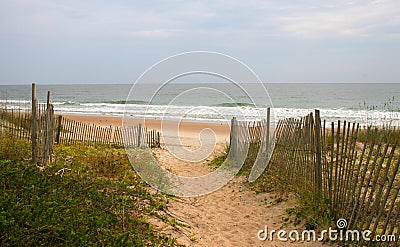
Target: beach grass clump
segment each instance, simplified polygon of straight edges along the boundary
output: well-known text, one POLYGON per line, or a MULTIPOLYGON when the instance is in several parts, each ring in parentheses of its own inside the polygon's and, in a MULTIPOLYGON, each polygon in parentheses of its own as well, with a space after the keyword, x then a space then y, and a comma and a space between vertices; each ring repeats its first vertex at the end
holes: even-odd
POLYGON ((302 195, 297 202, 297 206, 287 209, 286 212, 288 215, 288 223, 292 223, 294 226, 303 225, 306 230, 313 230, 324 229, 330 226, 334 226, 334 220, 335 218, 332 209, 331 200, 327 199, 316 197, 307 191, 302 191, 302 195))
POLYGON ((0 245, 12 245, 21 246, 42 245, 47 246, 62 245, 66 246, 97 245, 112 246, 116 245, 127 246, 176 246, 175 239, 156 231, 153 225, 149 223, 148 218, 159 216, 164 219, 166 215, 161 213, 166 204, 165 199, 160 195, 151 195, 145 184, 132 169, 126 156, 122 150, 99 147, 55 145, 53 162, 45 166, 34 165, 29 162, 30 146, 16 140, 12 142, 5 138, 0 138, 0 178, 2 182, 0 197, 0 245))
POLYGON ((368 131, 368 128, 366 128, 359 130, 359 132, 357 136, 357 141, 365 143, 365 142, 371 144, 374 139, 374 143, 380 142, 378 141, 380 140, 376 140, 376 136, 384 138, 386 142, 387 142, 392 146, 400 146, 400 129, 398 128, 393 128, 383 127, 381 128, 377 128, 376 131, 376 135, 371 135, 372 131, 369 131, 369 135, 367 135, 368 131))
POLYGON ((29 159, 30 151, 30 143, 24 140, 13 138, 7 135, 2 135, 4 136, 0 136, 0 160, 8 160, 15 163, 24 161, 24 159, 29 159))
MULTIPOLYGON (((268 166, 255 182, 248 183, 248 186, 257 193, 269 193, 273 192, 276 196, 276 201, 277 203, 289 200, 289 198, 295 198, 296 206, 288 209, 284 218, 284 224, 287 225, 302 226, 308 230, 316 230, 328 226, 332 223, 333 215, 330 201, 320 197, 316 197, 314 193, 314 186, 304 184, 299 181, 298 176, 304 176, 304 174, 295 174, 292 176, 287 176, 291 171, 287 169, 288 165, 289 159, 295 159, 295 155, 291 157, 294 153, 285 152, 283 157, 281 149, 287 146, 282 144, 277 146, 276 145, 268 166)), ((253 145, 253 151, 251 147, 246 161, 253 165, 257 157, 259 147, 253 145)), ((296 160, 296 162, 301 162, 304 160, 296 160)))
MULTIPOLYGON (((260 146, 260 142, 255 142, 257 143, 250 143, 248 149, 247 155, 245 160, 240 170, 237 175, 238 176, 247 176, 249 175, 251 170, 254 165, 260 146)), ((228 157, 230 149, 230 145, 226 145, 226 146, 223 152, 217 156, 212 159, 209 163, 210 166, 217 168, 221 166, 228 157)))
MULTIPOLYGON (((308 230, 315 230, 330 226, 333 224, 334 216, 332 210, 332 206, 330 201, 320 197, 316 197, 314 193, 308 188, 302 188, 294 185, 277 174, 267 168, 256 181, 247 184, 250 188, 257 193, 268 193, 272 192, 276 193, 276 202, 283 202, 295 195, 296 206, 287 209, 284 219, 284 225, 292 225, 296 227, 301 226, 308 230)), ((286 162, 283 160, 272 159, 276 162, 286 162)))
POLYGON ((249 146, 246 158, 242 167, 238 174, 240 176, 249 176, 250 173, 252 168, 254 165, 257 158, 258 153, 260 148, 261 142, 253 142, 249 144, 249 146))
POLYGON ((387 128, 400 127, 396 123, 396 119, 398 119, 400 115, 400 108, 398 105, 397 99, 394 95, 386 100, 381 104, 371 104, 366 101, 359 103, 360 109, 365 111, 365 117, 364 121, 366 124, 366 126, 378 126, 383 128, 387 128), (383 116, 378 112, 386 112, 383 116))
POLYGON ((215 168, 216 168, 220 167, 227 158, 229 153, 230 148, 231 147, 227 144, 224 149, 222 153, 213 158, 210 162, 209 165, 215 168))

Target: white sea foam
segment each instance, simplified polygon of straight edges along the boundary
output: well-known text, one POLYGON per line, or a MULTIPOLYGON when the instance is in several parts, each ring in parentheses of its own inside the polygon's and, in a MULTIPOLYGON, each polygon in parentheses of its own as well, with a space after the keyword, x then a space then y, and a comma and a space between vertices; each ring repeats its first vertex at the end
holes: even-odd
MULTIPOLYGON (((53 102, 56 113, 67 114, 109 115, 141 118, 164 119, 181 119, 191 121, 222 122, 228 122, 232 117, 236 117, 240 120, 255 121, 265 118, 266 108, 257 108, 245 106, 232 107, 214 106, 188 106, 166 105, 125 104, 105 103, 81 103, 70 101, 65 101, 61 102, 53 102)), ((321 118, 327 122, 341 120, 363 124, 371 124, 375 125, 390 124, 396 126, 400 126, 400 112, 396 111, 371 110, 335 108, 320 109, 321 118)), ((302 108, 273 108, 273 119, 275 121, 286 118, 298 118, 304 116, 315 110, 310 108, 306 109, 302 108)), ((0 100, 0 106, 7 104, 7 109, 21 109, 26 110, 30 109, 30 101, 7 100, 9 101, 0 100)))
MULTIPOLYGON (((241 120, 254 121, 262 119, 266 116, 266 108, 242 107, 215 107, 205 106, 203 107, 163 105, 143 105, 129 104, 125 105, 119 104, 95 104, 67 105, 55 105, 56 111, 63 113, 88 114, 113 115, 122 115, 141 118, 143 117, 157 119, 179 119, 195 121, 222 122, 229 121, 232 117, 236 117, 241 120)), ((363 124, 367 124, 380 125, 389 123, 396 126, 400 124, 400 113, 380 110, 371 111, 363 110, 341 109, 320 109, 321 118, 327 122, 341 120, 363 124)), ((311 112, 314 112, 314 109, 291 108, 273 108, 273 122, 285 118, 297 118, 305 116, 311 112)))
MULTIPOLYGON (((62 102, 53 102, 55 111, 62 114, 103 115, 127 116, 137 118, 166 119, 171 119, 189 121, 216 122, 228 122, 232 117, 236 117, 240 120, 255 121, 263 119, 266 114, 266 108, 257 108, 245 106, 233 107, 211 106, 188 106, 166 105, 125 104, 105 103, 81 103, 68 101, 62 102)), ((379 126, 383 124, 390 124, 393 126, 400 126, 400 112, 396 111, 371 110, 336 108, 327 108, 325 109, 320 109, 320 114, 322 119, 328 122, 342 120, 364 124, 370 124, 379 126)), ((297 118, 305 116, 315 109, 293 108, 273 108, 272 112, 273 114, 272 122, 276 122, 281 119, 288 118, 297 118)), ((0 106, 7 104, 7 109, 18 109, 29 110, 31 101, 22 101, 14 100, 0 101, 0 106)))

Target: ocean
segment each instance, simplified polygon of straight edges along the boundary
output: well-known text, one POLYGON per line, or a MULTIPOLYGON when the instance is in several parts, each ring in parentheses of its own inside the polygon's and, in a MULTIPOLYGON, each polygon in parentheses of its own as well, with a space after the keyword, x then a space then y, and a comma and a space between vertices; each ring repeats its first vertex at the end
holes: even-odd
MULTIPOLYGON (((283 118, 304 116, 315 109, 319 109, 321 113, 321 118, 327 121, 345 120, 358 123, 380 125, 385 122, 396 126, 400 126, 400 83, 383 84, 379 83, 358 84, 350 83, 274 83, 264 84, 271 99, 267 98, 265 92, 261 92, 258 85, 244 84, 245 91, 238 89, 236 85, 225 83, 179 83, 172 83, 156 92, 153 85, 141 85, 129 94, 132 85, 124 84, 54 85, 45 85, 37 84, 37 94, 40 101, 45 103, 47 91, 51 91, 51 99, 57 113, 62 114, 73 114, 119 116, 126 115, 134 117, 143 117, 157 119, 181 119, 189 121, 224 122, 239 114, 244 115, 246 120, 252 121, 258 120, 264 117, 266 107, 272 107, 275 121, 283 118)), ((20 108, 29 108, 31 89, 31 85, 0 85, 0 106, 7 102, 7 107, 20 108)))

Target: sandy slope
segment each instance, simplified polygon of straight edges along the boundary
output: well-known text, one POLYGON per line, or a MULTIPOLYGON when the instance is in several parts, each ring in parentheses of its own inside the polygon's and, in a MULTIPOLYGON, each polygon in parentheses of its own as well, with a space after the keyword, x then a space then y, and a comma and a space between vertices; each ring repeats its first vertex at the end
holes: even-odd
MULTIPOLYGON (((180 228, 180 232, 176 232, 171 229, 163 229, 178 238, 179 242, 189 246, 321 246, 321 243, 288 243, 276 241, 260 241, 257 237, 257 233, 267 225, 269 229, 275 229, 279 230, 282 227, 285 209, 294 206, 293 202, 288 201, 279 203, 276 202, 276 195, 273 193, 263 193, 257 194, 247 188, 244 184, 246 182, 244 177, 236 177, 227 185, 213 193, 199 197, 191 198, 173 198, 169 199, 168 208, 170 214, 176 217, 192 228, 180 228)), ((179 175, 188 176, 205 175, 213 170, 206 164, 212 157, 202 162, 195 163, 191 163, 180 161, 175 158, 165 149, 155 150, 155 154, 160 164, 171 171, 179 175)), ((214 155, 221 152, 224 146, 223 143, 219 143, 214 155)), ((285 230, 291 230, 291 227, 285 227, 285 230)))

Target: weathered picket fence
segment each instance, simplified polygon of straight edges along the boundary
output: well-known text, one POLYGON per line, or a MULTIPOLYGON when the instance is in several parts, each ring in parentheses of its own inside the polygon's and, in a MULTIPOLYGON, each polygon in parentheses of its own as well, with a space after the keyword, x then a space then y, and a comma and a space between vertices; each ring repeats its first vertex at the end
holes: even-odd
POLYGON ((12 138, 17 138, 30 141, 32 146, 32 162, 45 164, 51 160, 54 143, 74 144, 79 143, 89 145, 110 145, 118 147, 128 146, 129 147, 142 147, 146 146, 152 148, 160 147, 160 133, 154 130, 148 130, 143 126, 114 127, 112 126, 106 127, 74 121, 61 116, 55 116, 54 112, 54 108, 50 101, 50 91, 47 95, 47 104, 39 103, 36 94, 36 86, 33 82, 32 87, 32 102, 31 107, 22 109, 13 107, 11 108, 5 103, 0 106, 0 136, 6 136, 12 138))
POLYGON ((102 126, 75 121, 62 116, 57 117, 57 124, 55 141, 58 143, 69 144, 76 144, 78 143, 86 145, 109 145, 117 147, 123 147, 124 145, 128 147, 145 147, 156 148, 160 147, 160 133, 155 130, 149 130, 140 124, 136 126, 125 126, 121 127, 115 126, 102 126))
MULTIPOLYGON (((347 229, 362 231, 368 229, 374 234, 395 236, 396 242, 373 243, 382 246, 397 246, 400 241, 397 237, 400 233, 400 174, 399 170, 400 162, 399 150, 396 146, 392 129, 380 130, 374 128, 360 129, 359 124, 344 122, 331 123, 328 129, 325 120, 322 124, 317 109, 314 113, 300 119, 289 118, 279 121, 277 127, 275 149, 268 168, 268 172, 276 176, 301 197, 310 199, 310 194, 316 200, 329 201, 332 211, 337 219, 341 218, 347 220, 347 229)), ((364 242, 360 239, 359 246, 370 246, 373 242, 364 242)))
MULTIPOLYGON (((397 246, 400 241, 400 150, 395 145, 399 143, 398 136, 393 129, 383 129, 371 128, 361 129, 359 124, 339 121, 328 126, 326 122, 321 122, 318 109, 315 114, 311 113, 303 118, 291 118, 280 120, 277 124, 274 134, 270 136, 269 113, 266 120, 250 123, 231 119, 231 129, 230 148, 233 154, 240 153, 242 148, 248 148, 246 160, 257 161, 260 148, 264 148, 262 155, 270 155, 265 147, 272 138, 276 139, 272 156, 265 172, 271 174, 303 199, 328 202, 335 217, 347 220, 349 229, 362 231, 368 229, 375 234, 390 236, 394 242, 374 243, 386 246, 397 246), (248 146, 240 145, 248 142, 248 146)), ((372 242, 359 241, 359 246, 371 246, 372 242)))
POLYGON ((44 164, 50 161, 53 147, 53 133, 55 121, 54 118, 54 110, 53 106, 50 102, 50 91, 47 95, 47 103, 38 103, 36 96, 36 85, 32 83, 32 104, 30 109, 8 108, 6 103, 0 107, 0 136, 5 136, 11 138, 15 138, 24 139, 30 141, 32 145, 32 161, 35 163, 40 163, 44 164))
MULTIPOLYGON (((102 126, 75 121, 60 115, 56 116, 54 114, 53 106, 45 104, 37 104, 36 109, 35 127, 37 144, 36 149, 40 147, 47 153, 51 150, 53 141, 56 143, 70 144, 99 145, 109 145, 117 147, 129 146, 157 148, 160 147, 160 133, 155 130, 149 130, 141 125, 120 127, 116 126, 102 126)), ((32 137, 32 111, 24 109, 14 109, 0 108, 0 135, 6 135, 9 137, 22 139, 31 141, 32 137)), ((34 153, 40 153, 39 151, 34 153)))
POLYGON ((42 104, 38 103, 36 92, 36 86, 33 82, 32 87, 32 96, 31 119, 31 133, 32 155, 32 163, 38 163, 45 164, 51 161, 52 157, 53 147, 53 142, 54 118, 54 108, 50 101, 50 91, 47 92, 47 104, 42 104))
POLYGON ((31 136, 31 114, 23 110, 19 109, 8 109, 5 107, 0 107, 0 136, 5 136, 13 138, 23 139, 30 140, 31 136))
POLYGON ((258 153, 260 148, 266 152, 270 143, 270 119, 271 115, 270 108, 267 108, 267 112, 265 120, 260 121, 238 121, 235 117, 231 120, 230 143, 230 149, 231 155, 235 156, 239 153, 243 151, 241 148, 247 148, 247 160, 256 160, 258 153))

